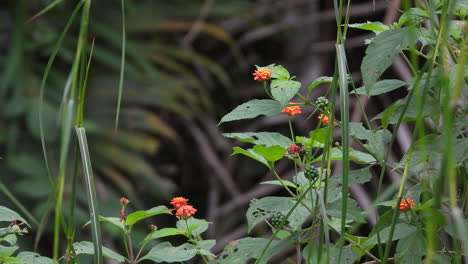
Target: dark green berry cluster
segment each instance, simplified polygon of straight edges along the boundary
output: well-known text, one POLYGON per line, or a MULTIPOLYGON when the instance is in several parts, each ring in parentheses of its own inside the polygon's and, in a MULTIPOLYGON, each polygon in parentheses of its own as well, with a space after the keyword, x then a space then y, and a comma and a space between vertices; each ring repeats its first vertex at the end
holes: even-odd
POLYGON ((273 228, 278 229, 284 218, 283 214, 279 213, 277 213, 272 217, 271 222, 271 224, 273 228))
POLYGON ((304 174, 311 182, 319 176, 319 170, 315 167, 311 165, 305 167, 304 174))
POLYGON ((326 109, 327 108, 329 103, 327 98, 323 97, 318 97, 316 101, 316 105, 320 108, 322 109, 326 109))

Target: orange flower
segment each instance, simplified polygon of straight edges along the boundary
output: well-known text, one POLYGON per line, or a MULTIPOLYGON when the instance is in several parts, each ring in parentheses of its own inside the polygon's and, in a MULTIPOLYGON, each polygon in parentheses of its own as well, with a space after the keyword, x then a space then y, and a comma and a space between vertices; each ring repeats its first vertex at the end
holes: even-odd
POLYGON ((198 211, 193 206, 189 205, 184 205, 180 207, 176 210, 176 217, 179 219, 186 219, 190 217, 196 213, 198 211))
MULTIPOLYGON (((303 113, 301 111, 301 107, 299 106, 288 106, 290 107, 285 107, 281 112, 289 115, 292 116, 303 113)), ((289 102, 289 104, 297 104, 294 102, 289 102)))
MULTIPOLYGON (((403 212, 406 212, 410 210, 416 204, 413 199, 409 198, 405 198, 407 199, 402 199, 399 206, 399 210, 403 212)), ((394 204, 393 208, 397 207, 394 204)))
POLYGON ((261 68, 256 70, 255 70, 254 74, 253 72, 254 80, 261 82, 264 81, 269 80, 272 74, 272 71, 270 69, 266 68, 261 68))
POLYGON ((287 148, 287 153, 292 156, 293 156, 297 154, 301 154, 300 153, 302 150, 302 148, 295 144, 291 144, 290 147, 287 148))
POLYGON ((176 208, 176 209, 182 206, 184 206, 188 204, 186 203, 190 200, 183 197, 176 197, 171 200, 170 204, 176 208))
POLYGON ((130 201, 126 198, 124 197, 123 196, 120 200, 120 204, 123 206, 127 205, 130 201))
POLYGON ((318 117, 319 120, 321 120, 323 124, 327 125, 329 122, 329 117, 326 115, 320 114, 318 117))

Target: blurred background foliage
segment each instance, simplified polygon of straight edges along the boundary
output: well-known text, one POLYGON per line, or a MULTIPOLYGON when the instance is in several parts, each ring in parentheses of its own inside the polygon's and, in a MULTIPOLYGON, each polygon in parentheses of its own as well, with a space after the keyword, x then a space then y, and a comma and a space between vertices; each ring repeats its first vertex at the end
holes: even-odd
MULTIPOLYGON (((120 1, 92 1, 88 41, 95 40, 85 105, 85 126, 88 131, 91 156, 96 176, 101 215, 118 216, 118 198, 126 196, 135 210, 168 203, 171 196, 185 196, 199 209, 197 217, 213 222, 207 235, 219 242, 213 251, 218 252, 230 241, 246 235, 245 210, 250 199, 278 192, 278 187, 257 184, 271 176, 251 160, 230 155, 234 142, 221 137, 221 131, 287 131, 287 117, 280 116, 217 126, 219 118, 241 102, 264 96, 262 86, 252 80, 253 65, 282 64, 306 86, 319 75, 328 75, 333 71, 335 34, 336 27, 332 1, 320 0, 280 0, 190 1, 126 0, 126 59, 124 88, 119 129, 114 131, 115 110, 117 102, 121 48, 121 16, 120 1)), ((50 188, 41 147, 39 131, 39 87, 48 60, 60 34, 78 1, 61 1, 47 12, 26 23, 32 17, 54 1, 5 0, 0 3, 0 196, 3 205, 31 215, 33 226, 30 248, 41 218, 51 223, 50 188)), ((79 23, 77 19, 65 39, 47 81, 43 111, 45 136, 52 176, 57 176, 59 152, 60 111, 67 88, 78 35, 79 23)), ((399 6, 399 0, 390 5, 384 1, 353 1, 350 23, 373 21, 394 22, 400 14, 391 5, 399 6)), ((359 67, 364 50, 364 41, 370 34, 357 30, 350 32, 347 43, 349 67, 355 82, 360 82, 359 67)), ((78 191, 76 214, 78 228, 87 220, 87 206, 84 191, 78 191)), ((371 113, 378 113, 393 100, 386 95, 376 98, 374 104, 365 107, 371 113)), ((409 70, 396 61, 396 67, 385 74, 404 80, 410 78, 409 70)), ((307 114, 295 121, 296 129, 306 132, 314 126, 316 119, 306 120, 307 114)), ((411 137, 403 125, 398 140, 400 148, 394 151, 404 151, 411 137)), ((43 255, 49 255, 50 236, 44 235, 40 243, 43 255)), ((364 190, 354 190, 353 194, 361 204, 370 198, 364 190)), ((69 205, 71 176, 67 175, 64 209, 69 205)), ((279 170, 288 177, 292 177, 293 169, 281 163, 279 170)), ((78 241, 88 237, 88 229, 81 229, 76 232, 78 241)), ((324 95, 326 89, 314 89, 312 98, 324 95)), ((161 217, 157 225, 173 223, 174 219, 161 217)), ((351 121, 360 122, 358 109, 351 121)), ((104 243, 111 248, 114 242, 110 237, 104 243)), ((397 92, 389 96, 396 98, 403 96, 397 92)), ((50 232, 51 225, 47 223, 45 232, 50 232)))

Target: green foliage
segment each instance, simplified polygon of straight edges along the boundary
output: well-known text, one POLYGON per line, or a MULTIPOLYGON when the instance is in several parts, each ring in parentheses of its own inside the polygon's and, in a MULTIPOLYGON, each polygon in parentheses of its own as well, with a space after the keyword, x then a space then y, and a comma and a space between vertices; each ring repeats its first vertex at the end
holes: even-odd
POLYGON ((220 124, 227 122, 244 119, 249 119, 254 118, 261 115, 268 116, 273 116, 278 114, 282 111, 282 106, 280 102, 273 100, 261 100, 255 99, 248 102, 238 106, 233 110, 227 114, 221 119, 220 124))
POLYGON ((137 211, 132 213, 127 216, 126 223, 130 228, 136 223, 144 219, 155 215, 164 214, 169 214, 168 208, 165 206, 158 206, 145 211, 137 211))
POLYGON ((361 66, 361 70, 363 77, 363 82, 366 90, 366 94, 369 96, 372 89, 377 80, 387 68, 391 65, 398 54, 410 44, 409 32, 408 28, 399 28, 395 29, 391 29, 383 32, 375 37, 366 50, 366 55, 363 59, 361 66))
MULTIPOLYGON (((95 254, 94 247, 94 243, 87 241, 83 241, 79 242, 76 242, 72 245, 77 255, 82 254, 90 255, 94 255, 95 254)), ((120 263, 122 263, 125 261, 125 257, 124 257, 117 253, 105 247, 102 247, 103 256, 106 258, 114 260, 120 263)))

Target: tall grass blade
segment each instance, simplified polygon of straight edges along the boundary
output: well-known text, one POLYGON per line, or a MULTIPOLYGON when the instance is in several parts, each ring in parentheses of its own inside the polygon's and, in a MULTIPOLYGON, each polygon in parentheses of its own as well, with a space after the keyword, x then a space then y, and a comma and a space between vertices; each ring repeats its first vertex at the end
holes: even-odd
MULTIPOLYGON (((341 228, 340 232, 341 234, 340 243, 344 243, 347 211, 347 205, 349 181, 348 177, 349 173, 349 147, 350 149, 349 140, 349 104, 348 91, 347 68, 346 56, 344 48, 344 44, 337 44, 336 47, 339 76, 340 98, 341 124, 342 146, 342 155, 343 153, 342 162, 343 171, 342 176, 342 197, 341 220, 341 228)), ((339 259, 338 264, 340 262, 342 251, 342 247, 340 247, 339 259)))
POLYGON ((52 179, 49 167, 47 156, 47 150, 45 142, 44 134, 43 121, 43 117, 42 113, 45 88, 46 82, 53 63, 57 54, 68 31, 75 18, 83 3, 84 2, 79 2, 76 6, 67 22, 67 23, 56 44, 49 59, 44 72, 42 79, 40 88, 39 101, 39 124, 41 143, 43 153, 46 167, 50 183, 53 190, 55 189, 53 180, 52 179))
POLYGON ((6 197, 10 199, 13 204, 18 207, 21 211, 26 217, 27 218, 37 226, 39 223, 37 220, 26 208, 8 189, 3 183, 0 179, 0 191, 4 193, 6 197))
POLYGON ((125 15, 124 0, 121 0, 122 18, 122 46, 121 61, 121 65, 119 81, 119 85, 118 98, 116 110, 115 125, 115 130, 117 130, 118 126, 119 118, 121 103, 123 87, 124 78, 125 66, 125 56, 126 44, 125 15))
POLYGON ((57 0, 51 3, 40 11, 28 19, 25 23, 26 24, 27 24, 33 21, 47 12, 58 4, 64 0, 57 0))
POLYGON ((76 131, 80 150, 82 159, 85 182, 89 208, 90 214, 91 228, 93 240, 94 248, 94 264, 103 264, 103 258, 102 245, 100 225, 98 217, 98 201, 96 196, 96 192, 94 182, 92 167, 89 153, 87 140, 86 135, 85 128, 81 127, 76 127, 76 131))

